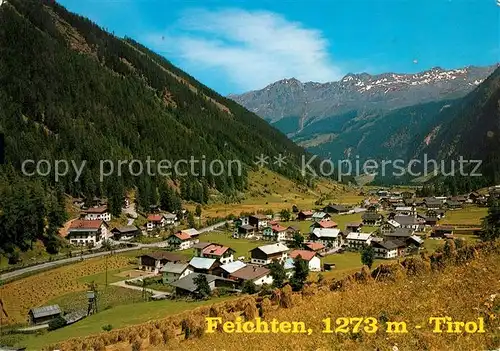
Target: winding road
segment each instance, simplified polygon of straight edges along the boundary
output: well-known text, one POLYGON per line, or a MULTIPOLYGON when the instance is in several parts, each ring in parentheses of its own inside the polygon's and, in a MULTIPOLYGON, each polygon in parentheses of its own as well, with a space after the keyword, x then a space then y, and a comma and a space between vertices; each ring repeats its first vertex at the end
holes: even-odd
MULTIPOLYGON (((101 252, 63 259, 55 261, 43 263, 36 265, 19 269, 14 271, 5 273, 0 275, 0 280, 9 280, 28 273, 55 268, 59 266, 99 257, 110 254, 110 251, 101 252)), ((168 246, 166 241, 156 243, 148 244, 142 244, 138 243, 133 247, 121 249, 113 250, 113 254, 121 253, 145 248, 164 247, 168 246)), ((232 221, 223 221, 199 230, 200 233, 210 232, 223 226, 227 223, 232 223, 232 221)))

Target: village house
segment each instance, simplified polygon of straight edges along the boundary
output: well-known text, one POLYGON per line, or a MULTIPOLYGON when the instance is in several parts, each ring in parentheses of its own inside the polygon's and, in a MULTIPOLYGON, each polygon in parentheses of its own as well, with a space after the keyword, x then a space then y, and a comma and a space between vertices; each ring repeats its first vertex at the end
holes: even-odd
POLYGON ((34 308, 30 309, 28 313, 29 325, 38 325, 49 324, 53 320, 63 315, 61 308, 57 305, 49 305, 51 306, 46 306, 34 308))
POLYGON ((108 225, 105 221, 99 220, 74 220, 71 224, 67 234, 67 238, 71 244, 78 245, 100 246, 104 240, 109 240, 108 225))
POLYGON ((271 226, 269 231, 269 227, 264 230, 263 233, 263 237, 265 240, 280 241, 285 241, 286 239, 287 228, 282 226, 278 224, 272 227, 271 226))
POLYGON ((412 236, 414 231, 412 229, 404 228, 397 228, 389 232, 384 233, 383 235, 387 240, 398 239, 404 241, 410 237, 412 236))
POLYGON ((309 236, 309 241, 322 244, 325 247, 330 250, 339 248, 342 246, 343 242, 342 234, 340 230, 336 228, 315 228, 309 236))
POLYGON ((216 244, 211 244, 201 250, 201 254, 200 257, 212 258, 218 260, 221 264, 225 264, 233 262, 234 258, 233 256, 236 251, 228 247, 216 244))
POLYGON ((317 253, 321 253, 325 251, 325 247, 322 243, 318 242, 308 242, 304 244, 304 249, 316 252, 317 253))
POLYGON ((187 275, 180 279, 169 284, 174 287, 176 296, 192 296, 197 297, 198 293, 198 288, 194 280, 200 275, 204 275, 208 283, 209 287, 212 292, 219 288, 234 289, 236 285, 234 281, 213 275, 209 274, 200 274, 193 273, 187 275))
POLYGON ((362 221, 364 225, 368 225, 375 226, 380 225, 383 219, 384 218, 382 214, 370 211, 368 213, 368 211, 362 214, 362 221))
POLYGON ((361 248, 366 245, 369 245, 372 239, 372 234, 370 233, 362 233, 352 232, 347 235, 346 240, 347 246, 351 249, 355 250, 359 250, 361 248))
POLYGON ((359 232, 364 223, 360 222, 351 222, 346 224, 346 232, 359 232))
POLYGON ((371 244, 374 249, 375 257, 383 259, 392 259, 401 256, 405 254, 406 247, 405 243, 398 240, 388 240, 384 241, 373 241, 371 244))
POLYGON ((229 275, 229 279, 237 281, 239 286, 243 286, 247 281, 252 281, 255 285, 260 286, 264 284, 272 285, 273 280, 270 269, 262 266, 249 264, 235 271, 229 275))
POLYGON ((199 257, 194 257, 189 261, 189 265, 193 268, 194 273, 213 274, 214 269, 220 266, 221 264, 218 260, 213 258, 199 257))
POLYGON ((275 244, 271 244, 262 246, 255 248, 250 251, 251 257, 251 263, 255 264, 266 265, 271 263, 274 261, 283 262, 287 258, 289 249, 288 247, 281 243, 277 243, 275 244))
POLYGON ((295 250, 290 253, 289 257, 295 260, 299 257, 308 262, 309 271, 316 272, 321 271, 321 261, 316 252, 307 250, 295 250))
POLYGON ((138 227, 131 225, 129 226, 122 226, 113 228, 111 231, 114 240, 121 241, 119 240, 125 241, 130 240, 142 234, 138 227))
POLYGON ((160 270, 162 277, 163 284, 169 284, 186 276, 194 272, 188 263, 181 263, 167 262, 160 270))
POLYGON ((401 227, 401 225, 397 222, 392 219, 389 219, 385 221, 384 222, 380 227, 380 231, 382 234, 386 233, 391 232, 396 229, 401 227))
POLYGON ((138 257, 139 259, 139 269, 151 272, 158 274, 160 270, 165 264, 169 262, 176 263, 181 263, 185 262, 185 257, 181 255, 172 252, 164 251, 158 251, 152 253, 144 254, 138 257))
POLYGON ((323 208, 323 212, 329 213, 340 214, 345 214, 349 212, 349 210, 346 206, 340 205, 329 204, 323 208))
POLYGON ((417 213, 415 207, 411 206, 405 206, 403 207, 396 207, 395 210, 396 215, 415 216, 416 216, 417 213))
POLYGON ((431 236, 437 238, 452 238, 454 233, 454 226, 438 225, 434 226, 432 231, 431 236))
POLYGON ((405 240, 405 242, 409 250, 410 249, 413 247, 413 248, 418 249, 422 247, 424 243, 424 240, 418 236, 417 235, 413 235, 411 236, 405 240))
POLYGON ((160 229, 165 227, 165 218, 160 214, 151 214, 147 216, 146 230, 148 231, 152 231, 157 228, 161 228, 160 229))
POLYGON ((249 217, 247 216, 243 216, 234 220, 234 222, 233 222, 236 228, 237 227, 247 225, 249 225, 249 217))
POLYGON ((446 200, 445 205, 446 208, 452 210, 458 209, 462 208, 462 203, 458 202, 459 201, 450 200, 446 200))
POLYGON ((433 210, 441 209, 443 205, 443 201, 439 199, 435 198, 425 198, 424 201, 425 207, 428 209, 435 209, 433 210))
POLYGON ((168 212, 163 214, 164 220, 165 220, 164 223, 165 226, 175 226, 177 223, 177 215, 168 212))
POLYGON ((213 274, 219 276, 226 278, 229 278, 230 274, 231 274, 240 269, 246 266, 246 263, 238 260, 230 263, 225 264, 215 268, 213 271, 213 274))
POLYGON ((111 214, 108 210, 108 209, 107 205, 103 205, 101 206, 93 207, 83 210, 83 219, 86 220, 95 220, 99 221, 100 220, 108 222, 111 221, 111 214))
POLYGON ((327 213, 323 212, 316 212, 312 215, 311 219, 316 222, 323 221, 328 221, 331 219, 331 215, 327 213))
POLYGON ((249 222, 248 224, 254 227, 258 230, 260 230, 268 226, 268 220, 267 216, 259 214, 255 214, 257 215, 253 215, 249 216, 249 222))
POLYGON ((327 221, 314 222, 310 227, 310 232, 312 232, 317 228, 335 228, 338 226, 336 222, 330 221, 329 220, 327 221))
POLYGON ((187 233, 180 231, 176 233, 171 235, 167 238, 167 242, 169 246, 177 250, 186 250, 190 248, 196 243, 194 239, 187 233))
POLYGON ((247 238, 252 236, 255 235, 255 227, 252 226, 248 224, 244 224, 244 225, 237 226, 233 235, 234 238, 247 238))
POLYGON ((207 247, 215 243, 207 242, 197 242, 190 247, 193 248, 195 252, 195 256, 202 257, 202 251, 207 247))
POLYGON ((300 211, 297 215, 297 220, 302 221, 306 220, 310 220, 312 218, 313 212, 314 211, 308 210, 302 210, 304 211, 300 211))
POLYGON ((404 228, 416 230, 420 230, 423 225, 425 224, 425 220, 412 216, 411 216, 398 215, 394 217, 394 221, 400 224, 400 228, 404 228))

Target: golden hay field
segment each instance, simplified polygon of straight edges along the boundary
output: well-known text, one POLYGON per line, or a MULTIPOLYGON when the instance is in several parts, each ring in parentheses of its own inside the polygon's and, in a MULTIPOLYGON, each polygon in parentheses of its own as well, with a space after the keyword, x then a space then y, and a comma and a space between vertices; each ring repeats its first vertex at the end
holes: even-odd
MULTIPOLYGON (((104 272, 106 267, 105 258, 101 257, 58 268, 34 275, 6 284, 0 288, 0 294, 9 318, 3 317, 3 323, 8 324, 26 323, 27 319, 27 314, 30 308, 41 306, 45 303, 57 297, 71 292, 82 291, 87 288, 85 284, 78 279, 81 278, 104 272)), ((108 270, 111 270, 129 266, 130 257, 123 255, 117 255, 107 258, 107 264, 108 270)))

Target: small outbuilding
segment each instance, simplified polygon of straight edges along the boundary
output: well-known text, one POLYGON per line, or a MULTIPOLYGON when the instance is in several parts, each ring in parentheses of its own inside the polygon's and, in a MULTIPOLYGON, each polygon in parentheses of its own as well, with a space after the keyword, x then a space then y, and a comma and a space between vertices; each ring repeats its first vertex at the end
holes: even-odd
POLYGON ((46 306, 34 308, 30 309, 28 315, 30 324, 35 325, 47 324, 51 321, 59 317, 62 317, 62 311, 58 305, 49 305, 51 306, 46 306))

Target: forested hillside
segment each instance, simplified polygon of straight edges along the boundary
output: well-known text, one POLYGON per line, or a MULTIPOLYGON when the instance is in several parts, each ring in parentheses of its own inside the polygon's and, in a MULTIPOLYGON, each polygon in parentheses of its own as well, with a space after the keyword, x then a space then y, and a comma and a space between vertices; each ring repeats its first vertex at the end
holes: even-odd
MULTIPOLYGON (((136 187, 138 206, 144 208, 159 202, 159 198, 180 198, 203 203, 208 201, 210 189, 229 195, 245 189, 248 171, 257 155, 287 155, 288 166, 275 169, 291 179, 302 181, 297 164, 304 151, 267 123, 231 100, 221 97, 159 56, 132 40, 118 38, 102 30, 89 20, 68 12, 55 2, 47 0, 9 0, 0 7, 0 132, 5 134, 7 164, 0 167, 0 248, 10 253, 16 246, 25 247, 38 237, 50 243, 65 218, 63 193, 84 197, 108 196, 113 214, 119 214, 125 191, 136 187), (165 178, 146 175, 134 176, 127 172, 99 180, 99 160, 171 160, 190 159, 191 155, 198 160, 221 160, 225 165, 230 160, 240 160, 244 166, 240 177, 234 168, 231 174, 178 177, 174 174, 168 186, 165 178), (20 174, 21 163, 25 159, 54 161, 60 159, 81 163, 87 162, 79 181, 75 182, 75 170, 56 182, 52 174, 46 177, 26 177, 20 174)), ((166 206, 178 206, 179 201, 167 201, 166 206)))

